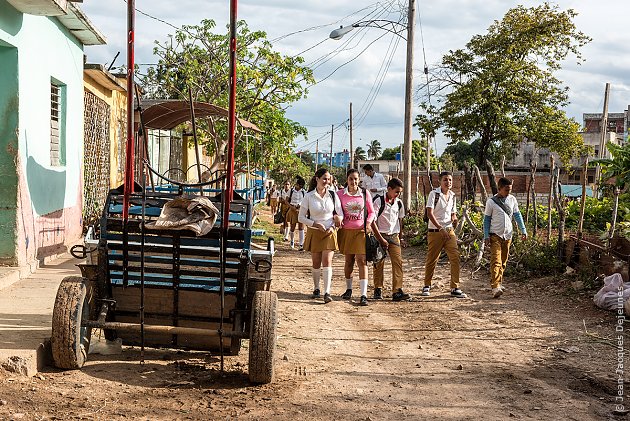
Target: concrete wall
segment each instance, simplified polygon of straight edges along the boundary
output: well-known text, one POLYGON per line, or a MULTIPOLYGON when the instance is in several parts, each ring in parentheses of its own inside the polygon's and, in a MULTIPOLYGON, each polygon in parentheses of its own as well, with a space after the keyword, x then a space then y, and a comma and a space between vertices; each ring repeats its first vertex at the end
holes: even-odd
MULTIPOLYGON (((17 120, 17 149, 11 157, 2 156, 5 161, 13 160, 15 169, 12 181, 2 177, 3 189, 17 189, 17 202, 15 219, 16 229, 13 236, 0 236, 0 262, 19 265, 63 249, 81 236, 81 172, 83 133, 83 48, 76 38, 55 18, 29 15, 19 13, 4 1, 0 0, 0 43, 17 49, 17 105, 9 111, 10 117, 17 120), (62 105, 65 128, 61 136, 64 141, 62 165, 53 167, 50 159, 51 80, 60 83, 65 96, 62 105), (17 242, 14 253, 7 253, 7 247, 17 242)), ((6 85, 11 86, 6 77, 0 80, 0 101, 6 101, 6 85)), ((0 133, 8 133, 5 116, 0 122, 0 133)), ((6 144, 6 139, 0 142, 6 144)))

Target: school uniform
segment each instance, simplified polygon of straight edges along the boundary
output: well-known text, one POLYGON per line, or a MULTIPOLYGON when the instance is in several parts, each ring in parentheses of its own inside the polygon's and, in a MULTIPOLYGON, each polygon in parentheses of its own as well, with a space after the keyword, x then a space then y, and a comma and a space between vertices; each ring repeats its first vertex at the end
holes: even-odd
POLYGON ((451 272, 450 281, 450 288, 453 289, 459 288, 460 268, 460 258, 458 245, 452 222, 452 214, 456 214, 456 201, 455 194, 449 190, 447 195, 443 194, 440 187, 429 193, 426 204, 426 208, 433 209, 433 215, 441 227, 441 230, 429 219, 427 237, 428 247, 425 268, 424 287, 430 287, 435 268, 442 250, 446 251, 449 260, 451 272), (446 240, 442 231, 448 232, 448 238, 446 240))
POLYGON ((371 193, 374 198, 377 196, 384 196, 387 191, 387 182, 382 174, 375 171, 372 177, 371 177, 366 174, 361 178, 362 187, 371 193), (372 189, 376 189, 376 192, 371 192, 372 189))
MULTIPOLYGON (((327 229, 334 226, 334 217, 335 213, 342 217, 344 215, 341 203, 335 193, 331 194, 328 189, 322 198, 316 189, 306 193, 299 210, 298 221, 311 228, 316 223, 320 223, 327 229)), ((338 251, 337 234, 336 229, 330 234, 321 231, 317 229, 309 229, 306 234, 306 238, 304 244, 304 250, 315 252, 321 252, 327 250, 338 251)))
POLYGON ((287 200, 291 206, 288 206, 288 210, 286 216, 286 221, 290 224, 294 224, 298 223, 298 211, 304 198, 306 193, 304 189, 297 190, 293 188, 288 195, 287 200))
POLYGON ((366 220, 366 226, 369 227, 374 217, 374 209, 371 196, 369 191, 363 191, 360 187, 357 192, 353 194, 349 193, 348 188, 338 190, 337 194, 344 212, 344 218, 342 227, 338 232, 338 243, 340 252, 345 255, 352 255, 356 254, 363 255, 366 253, 365 248, 365 237, 364 220, 366 220), (367 220, 364 218, 367 210, 367 220))
MULTIPOLYGON (((389 243, 388 252, 392 267, 392 290, 394 293, 402 288, 403 281, 402 258, 402 252, 400 240, 401 221, 405 215, 404 205, 400 199, 396 198, 393 203, 388 203, 386 195, 374 200, 374 210, 377 217, 376 223, 379 231, 384 238, 389 243)), ((374 272, 374 287, 382 289, 384 284, 384 270, 385 258, 375 265, 374 272)))

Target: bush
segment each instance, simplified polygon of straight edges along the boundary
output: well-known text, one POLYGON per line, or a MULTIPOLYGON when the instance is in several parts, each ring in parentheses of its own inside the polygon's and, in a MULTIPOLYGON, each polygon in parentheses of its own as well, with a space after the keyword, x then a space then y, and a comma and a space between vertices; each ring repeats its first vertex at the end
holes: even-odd
POLYGON ((540 277, 550 275, 555 275, 563 272, 564 268, 563 262, 558 259, 557 252, 557 239, 552 239, 548 245, 543 239, 535 238, 529 238, 523 242, 515 233, 513 242, 510 251, 511 257, 506 269, 506 276, 513 276, 520 275, 540 277))

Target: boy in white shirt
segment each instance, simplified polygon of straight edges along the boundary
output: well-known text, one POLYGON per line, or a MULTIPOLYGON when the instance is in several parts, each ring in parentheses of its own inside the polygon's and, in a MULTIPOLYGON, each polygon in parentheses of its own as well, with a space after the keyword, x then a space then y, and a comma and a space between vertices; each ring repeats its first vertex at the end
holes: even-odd
MULTIPOLYGON (((387 191, 385 195, 374 198, 374 211, 377 216, 372 223, 372 231, 383 247, 386 248, 392 265, 392 301, 399 301, 409 300, 411 296, 402 290, 403 281, 402 256, 401 247, 406 246, 405 241, 400 238, 405 212, 403 204, 399 197, 403 189, 402 181, 396 178, 392 178, 387 185, 387 191)), ((384 259, 375 265, 374 272, 374 299, 382 299, 382 289, 384 285, 384 259)))
POLYGON ((388 185, 383 175, 374 171, 373 167, 369 164, 362 166, 366 176, 362 178, 361 183, 363 188, 369 191, 374 198, 385 195, 388 185))
POLYGON ((527 237, 527 233, 522 216, 519 210, 516 198, 510 194, 512 189, 512 180, 503 177, 498 180, 498 194, 486 200, 485 213, 483 228, 484 228, 484 241, 490 246, 491 258, 490 266, 492 294, 494 298, 499 298, 504 292, 502 285, 504 271, 507 263, 513 231, 512 218, 516 221, 524 241, 527 237))
POLYGON ((424 285, 421 296, 429 296, 434 271, 442 249, 446 251, 450 263, 451 275, 450 282, 451 296, 458 298, 466 298, 466 294, 459 289, 460 265, 460 256, 454 229, 457 222, 455 194, 451 191, 453 179, 451 172, 441 172, 440 177, 440 187, 430 192, 427 199, 426 208, 427 215, 429 219, 427 236, 428 248, 426 259, 424 285))

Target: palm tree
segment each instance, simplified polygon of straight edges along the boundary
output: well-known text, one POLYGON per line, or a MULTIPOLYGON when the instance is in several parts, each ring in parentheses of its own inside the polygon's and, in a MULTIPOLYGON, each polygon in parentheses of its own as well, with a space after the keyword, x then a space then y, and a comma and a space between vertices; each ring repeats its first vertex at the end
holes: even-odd
POLYGON ((368 148, 367 152, 368 156, 372 158, 373 159, 377 159, 380 155, 382 150, 381 145, 379 141, 375 139, 368 144, 368 148))
POLYGON ((364 160, 367 158, 365 150, 361 147, 357 147, 355 150, 354 155, 354 168, 358 168, 358 161, 360 160, 364 160))

